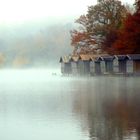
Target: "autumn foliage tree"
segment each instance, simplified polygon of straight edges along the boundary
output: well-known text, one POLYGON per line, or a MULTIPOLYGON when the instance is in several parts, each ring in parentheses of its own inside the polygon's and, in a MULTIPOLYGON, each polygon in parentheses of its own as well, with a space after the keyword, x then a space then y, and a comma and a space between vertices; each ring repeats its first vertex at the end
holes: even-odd
POLYGON ((75 30, 71 31, 71 45, 74 46, 74 52, 75 52, 83 50, 83 47, 86 53, 88 52, 99 53, 103 53, 104 50, 108 51, 108 47, 111 51, 110 47, 116 38, 115 35, 113 38, 109 38, 110 35, 116 32, 116 29, 120 28, 120 27, 122 24, 123 19, 125 18, 127 14, 127 10, 126 9, 121 3, 119 0, 99 0, 97 4, 93 6, 89 6, 88 9, 87 14, 82 16, 78 19, 77 18, 76 23, 80 24, 80 26, 78 30, 75 30))
POLYGON ((87 53, 94 52, 95 50, 95 46, 93 49, 93 45, 97 44, 96 43, 94 38, 92 39, 90 35, 87 31, 87 26, 88 20, 86 16, 84 15, 83 15, 79 17, 75 22, 79 24, 80 24, 80 26, 78 30, 75 30, 75 29, 71 31, 70 30, 71 38, 71 45, 74 46, 74 49, 73 53, 75 54, 80 53, 84 54, 82 53, 87 53))
POLYGON ((124 24, 122 29, 118 31, 118 37, 114 44, 112 46, 112 50, 113 48, 115 52, 119 54, 132 54, 136 53, 134 54, 140 53, 140 1, 137 0, 136 3, 136 12, 132 15, 130 14, 126 19, 123 24, 124 24))
POLYGON ((75 46, 74 49, 73 53, 75 54, 79 52, 80 53, 81 52, 81 48, 86 46, 87 48, 87 44, 85 43, 87 39, 87 35, 86 32, 78 32, 77 30, 73 30, 72 32, 71 30, 71 37, 72 37, 71 41, 71 45, 74 46, 75 46))
POLYGON ((111 29, 113 30, 109 30, 109 32, 107 33, 105 38, 102 43, 102 49, 109 54, 113 55, 114 54, 117 52, 115 50, 112 46, 116 41, 118 38, 118 31, 114 29, 115 30, 111 29))
POLYGON ((140 13, 140 0, 136 0, 135 2, 136 8, 136 13, 140 13))
POLYGON ((89 23, 88 21, 88 23, 87 30, 93 34, 99 35, 101 36, 105 36, 108 32, 108 30, 116 29, 120 27, 123 19, 126 17, 127 10, 121 3, 121 1, 117 0, 101 0, 94 6, 92 6, 88 7, 88 13, 87 15, 89 23))

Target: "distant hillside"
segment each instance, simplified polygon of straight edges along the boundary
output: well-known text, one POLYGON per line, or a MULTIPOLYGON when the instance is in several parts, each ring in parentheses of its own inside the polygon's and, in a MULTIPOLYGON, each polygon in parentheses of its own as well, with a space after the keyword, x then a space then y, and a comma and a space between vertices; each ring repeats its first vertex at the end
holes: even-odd
POLYGON ((57 67, 59 64, 59 59, 61 55, 68 54, 73 50, 70 46, 70 34, 69 32, 73 27, 72 23, 68 23, 66 24, 56 24, 48 26, 42 25, 44 26, 34 26, 36 27, 28 26, 23 26, 11 28, 0 29, 0 51, 1 55, 0 59, 4 59, 1 62, 2 67, 31 67, 38 66, 45 67, 50 66, 57 67))

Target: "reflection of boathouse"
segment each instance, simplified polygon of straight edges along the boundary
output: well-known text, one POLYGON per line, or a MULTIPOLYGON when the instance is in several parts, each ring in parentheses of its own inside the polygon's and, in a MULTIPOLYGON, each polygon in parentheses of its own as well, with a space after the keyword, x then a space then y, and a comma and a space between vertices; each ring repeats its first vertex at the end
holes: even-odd
POLYGON ((71 74, 74 75, 92 75, 111 74, 140 74, 140 54, 122 55, 116 55, 112 56, 108 55, 90 55, 80 54, 82 55, 70 56, 65 56, 60 58, 61 68, 61 70, 62 74, 67 75, 71 74))

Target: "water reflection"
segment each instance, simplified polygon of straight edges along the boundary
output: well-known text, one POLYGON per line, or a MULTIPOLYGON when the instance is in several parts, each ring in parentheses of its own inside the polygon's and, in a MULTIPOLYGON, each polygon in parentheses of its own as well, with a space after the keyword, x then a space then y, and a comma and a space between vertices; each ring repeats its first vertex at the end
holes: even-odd
POLYGON ((0 73, 0 135, 0 139, 5 140, 12 140, 10 139, 19 140, 47 140, 59 140, 57 139, 66 140, 64 139, 71 140, 140 140, 140 112, 139 108, 140 104, 140 98, 139 94, 140 88, 139 84, 140 82, 140 78, 126 77, 98 77, 78 78, 55 76, 51 76, 45 71, 24 71, 0 73))
MULTIPOLYGON (((78 84, 79 90, 81 90, 81 92, 77 91, 76 96, 78 97, 75 99, 74 106, 74 112, 78 113, 84 123, 83 124, 88 128, 89 134, 90 139, 93 140, 97 139, 102 140, 132 140, 132 139, 136 140, 140 139, 140 112, 139 108, 140 102, 139 93, 140 89, 139 85, 140 79, 138 78, 133 79, 135 78, 116 77, 118 78, 107 77, 101 78, 101 77, 97 79, 88 80, 88 84, 87 89, 85 87, 82 91, 81 88, 84 84, 78 84)), ((75 83, 73 87, 75 88, 75 83)))

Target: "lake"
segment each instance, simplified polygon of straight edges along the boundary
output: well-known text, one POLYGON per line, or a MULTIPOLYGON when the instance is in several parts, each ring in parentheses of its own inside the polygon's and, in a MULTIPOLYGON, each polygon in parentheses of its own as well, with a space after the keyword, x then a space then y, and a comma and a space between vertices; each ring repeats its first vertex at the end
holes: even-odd
POLYGON ((50 71, 40 69, 36 70, 1 70, 0 73, 0 140, 139 140, 140 138, 140 78, 138 77, 90 77, 64 77, 57 73, 55 75, 50 71))

